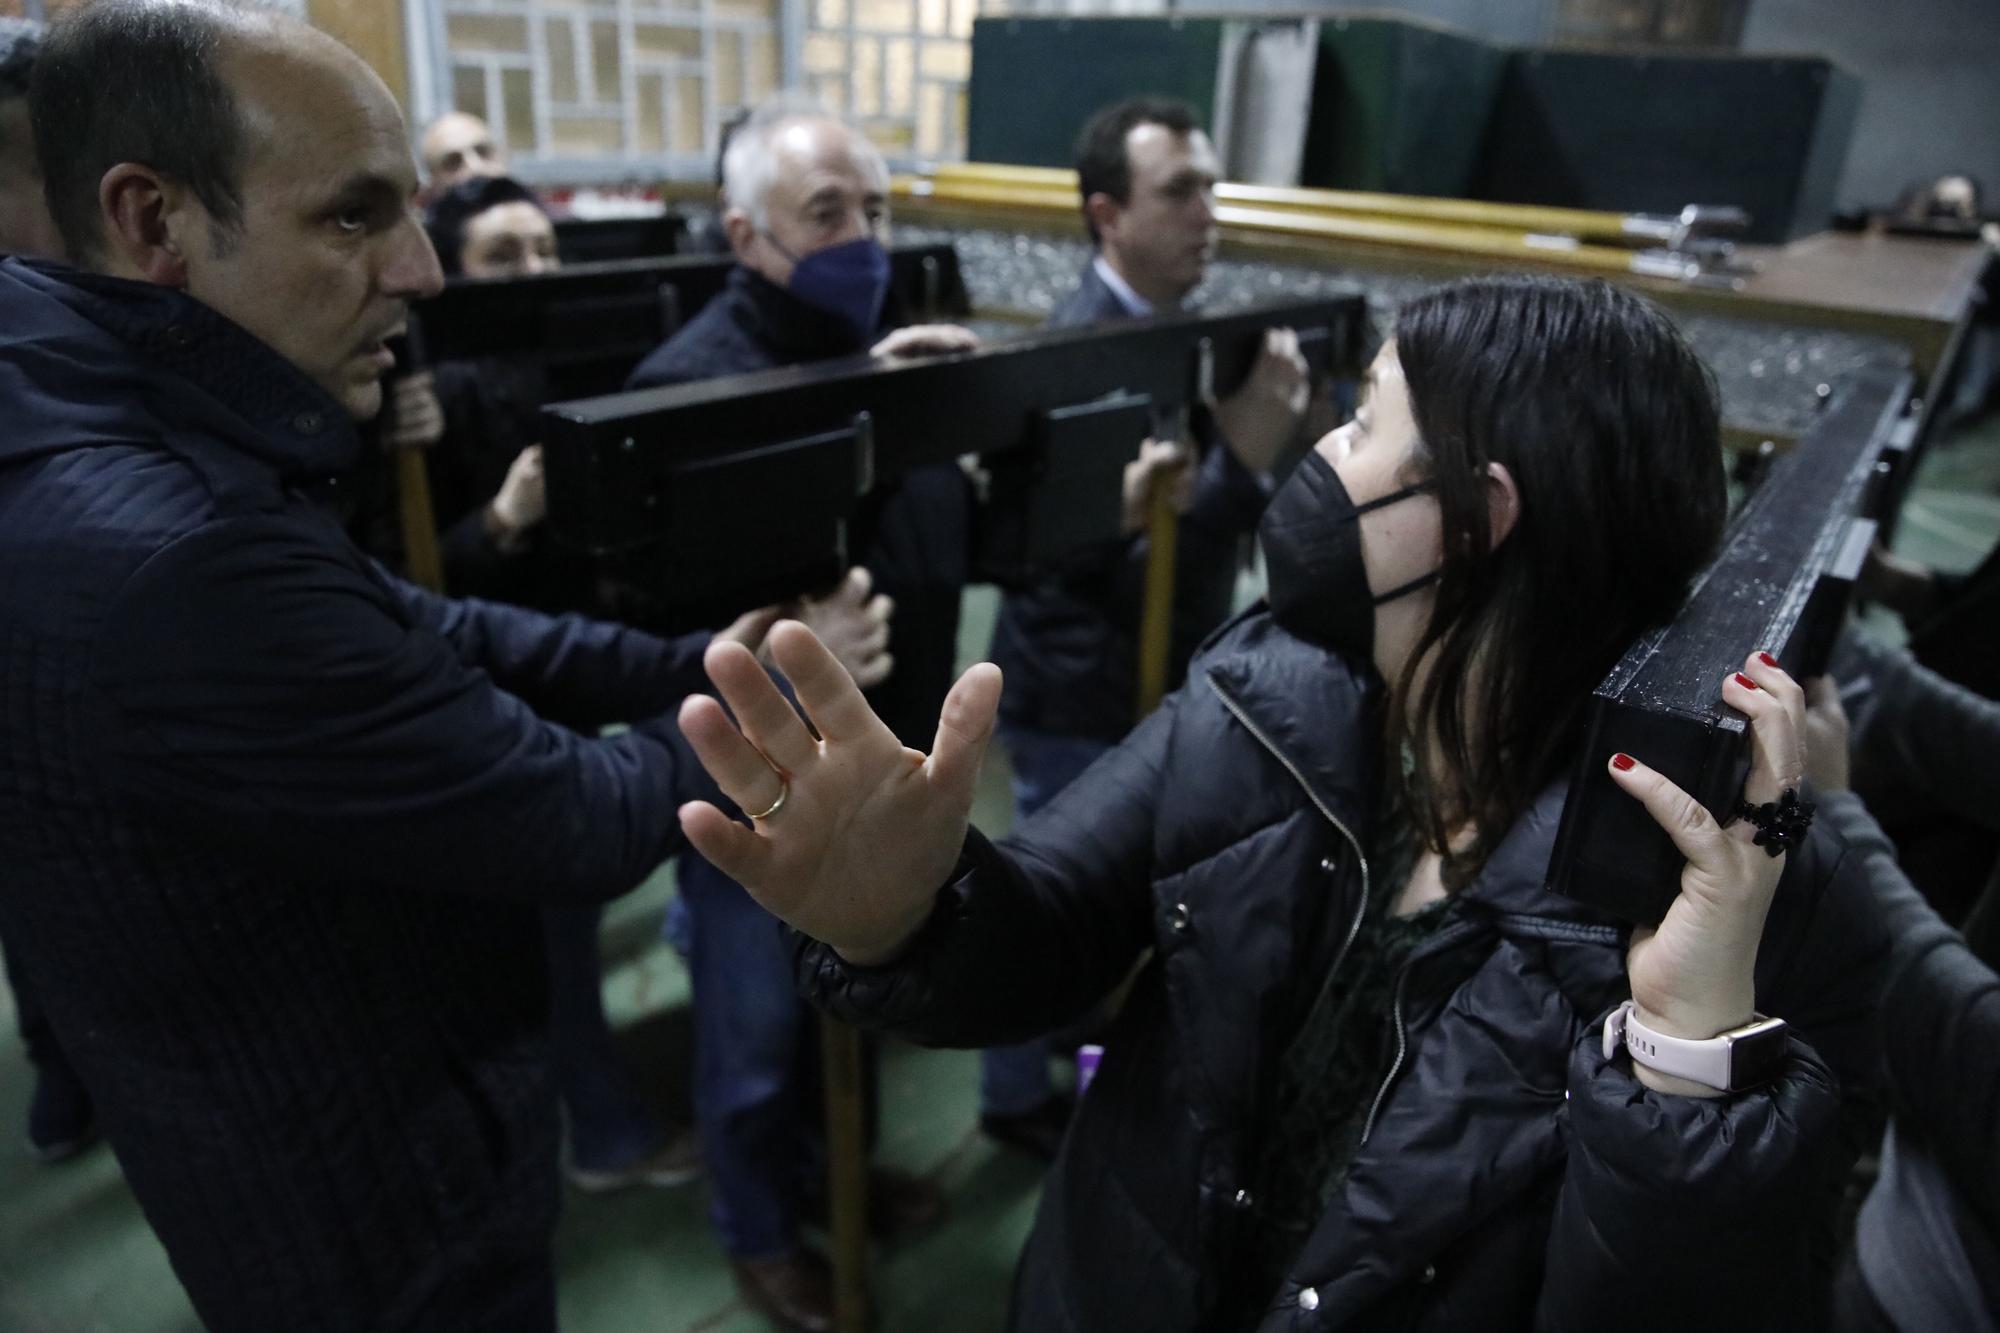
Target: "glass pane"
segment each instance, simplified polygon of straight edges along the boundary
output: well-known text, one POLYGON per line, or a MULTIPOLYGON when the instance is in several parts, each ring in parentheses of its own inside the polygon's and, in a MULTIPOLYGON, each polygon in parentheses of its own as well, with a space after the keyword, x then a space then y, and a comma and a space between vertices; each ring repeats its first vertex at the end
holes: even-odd
POLYGON ((616 22, 596 21, 591 24, 592 57, 595 95, 600 102, 616 105, 621 102, 623 94, 621 75, 622 59, 616 22))
POLYGON ((648 59, 675 60, 700 60, 702 53, 701 33, 696 27, 641 24, 634 28, 634 55, 648 59))
POLYGON ((716 100, 720 107, 735 107, 743 104, 745 100, 742 60, 743 56, 743 38, 740 33, 725 29, 716 31, 713 36, 712 57, 709 67, 714 80, 716 100))
POLYGON ((850 110, 852 114, 864 117, 878 115, 882 113, 880 76, 882 67, 882 50, 877 42, 864 40, 854 43, 853 61, 854 77, 854 100, 850 110))
POLYGON ((544 21, 545 50, 548 68, 550 97, 557 102, 573 102, 580 99, 575 67, 576 53, 573 28, 567 18, 552 18, 544 21))
POLYGON ((676 103, 676 113, 673 125, 673 150, 679 153, 700 155, 705 151, 705 133, 703 109, 704 88, 701 76, 687 75, 673 80, 676 103))
POLYGON ((913 135, 909 123, 878 122, 868 127, 868 137, 886 154, 898 156, 906 155, 910 152, 913 135))
POLYGON ((912 22, 912 0, 853 0, 855 8, 855 26, 862 30, 877 32, 908 32, 912 22))
POLYGON ((664 122, 664 80, 662 75, 655 73, 639 73, 635 78, 637 100, 638 149, 643 152, 657 153, 665 151, 666 141, 664 122))
POLYGON ((941 35, 948 31, 950 8, 949 0, 920 0, 920 30, 927 34, 941 35))
POLYGON ((887 114, 903 117, 911 116, 914 97, 914 41, 907 39, 887 41, 883 44, 887 85, 887 114))
POLYGON ((757 34, 750 38, 750 67, 745 103, 752 104, 763 99, 777 88, 782 73, 776 34, 757 34))
POLYGON ((775 6, 771 0, 713 0, 713 14, 717 19, 756 22, 776 22, 775 6))
POLYGON ((562 155, 585 157, 616 155, 622 147, 622 124, 617 119, 591 118, 557 120, 552 127, 553 151, 562 155))
POLYGON ((816 33, 804 39, 803 67, 808 73, 833 75, 844 71, 847 63, 847 44, 844 38, 816 33))
POLYGON ((847 81, 843 76, 817 76, 810 81, 813 95, 830 110, 837 114, 845 114, 847 107, 847 81))
POLYGON ((452 72, 453 95, 452 102, 454 109, 490 120, 486 99, 483 68, 477 66, 455 65, 452 72))
POLYGON ((814 26, 824 29, 843 29, 847 22, 848 0, 815 0, 812 13, 814 26))
POLYGON ((509 149, 516 152, 533 152, 540 148, 536 137, 531 73, 528 69, 504 69, 501 73, 502 100, 505 120, 505 139, 509 149))
POLYGON ((525 53, 527 46, 526 20, 521 17, 491 14, 459 15, 447 17, 447 46, 453 53, 496 52, 515 54, 525 53))
POLYGON ((925 42, 922 47, 921 74, 925 79, 941 79, 963 82, 970 77, 971 56, 969 44, 950 42, 925 42))

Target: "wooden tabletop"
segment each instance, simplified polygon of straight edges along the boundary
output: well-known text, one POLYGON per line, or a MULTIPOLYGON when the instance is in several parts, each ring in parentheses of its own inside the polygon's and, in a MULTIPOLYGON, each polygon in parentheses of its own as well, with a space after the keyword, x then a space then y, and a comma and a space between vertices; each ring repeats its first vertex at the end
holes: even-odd
POLYGON ((1988 258, 1982 242, 1898 236, 1875 232, 1823 232, 1779 246, 1744 246, 1741 253, 1763 265, 1761 271, 1746 280, 1742 295, 1777 302, 1894 318, 1914 318, 1953 324, 1963 317, 1988 258))

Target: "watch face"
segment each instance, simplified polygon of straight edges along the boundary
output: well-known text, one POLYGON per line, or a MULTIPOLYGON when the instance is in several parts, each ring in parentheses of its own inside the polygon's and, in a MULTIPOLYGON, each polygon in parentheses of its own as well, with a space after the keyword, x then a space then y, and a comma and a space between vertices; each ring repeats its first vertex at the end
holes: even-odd
POLYGON ((1731 1036, 1730 1042, 1730 1090, 1739 1090, 1758 1086, 1773 1080, 1782 1069, 1786 1057, 1787 1035, 1786 1025, 1781 1021, 1767 1020, 1731 1036))

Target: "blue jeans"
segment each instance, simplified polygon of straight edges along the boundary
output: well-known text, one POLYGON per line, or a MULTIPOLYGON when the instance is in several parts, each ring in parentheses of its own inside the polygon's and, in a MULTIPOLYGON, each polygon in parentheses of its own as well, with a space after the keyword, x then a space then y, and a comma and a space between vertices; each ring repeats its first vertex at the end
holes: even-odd
MULTIPOLYGON (((999 732, 1012 760, 1016 824, 1028 817, 1057 795, 1112 746, 1096 739, 1065 736, 1005 725, 999 732)), ((1011 1117, 1033 1111, 1054 1095, 1049 1076, 1050 1045, 1044 1038, 1017 1045, 989 1048, 981 1054, 981 1114, 1011 1117)))
POLYGON ((677 864, 679 898, 667 917, 666 937, 685 957, 690 973, 695 1034, 695 1108, 711 1185, 710 1215, 724 1248, 735 1258, 764 1258, 797 1249, 800 1198, 820 1160, 817 1022, 797 994, 781 924, 753 901, 746 891, 692 851, 685 851, 677 864))
POLYGON ((546 907, 543 912, 550 974, 552 1062, 567 1119, 571 1161, 584 1170, 616 1171, 639 1162, 663 1146, 667 1128, 636 1089, 616 1049, 602 1004, 602 967, 599 936, 601 907, 546 907))

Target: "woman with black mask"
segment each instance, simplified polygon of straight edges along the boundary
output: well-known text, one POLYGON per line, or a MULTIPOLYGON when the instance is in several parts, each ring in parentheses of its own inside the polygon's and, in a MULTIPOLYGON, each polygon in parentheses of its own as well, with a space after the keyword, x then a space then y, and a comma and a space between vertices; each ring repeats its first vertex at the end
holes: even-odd
POLYGON ((1801 690, 1765 655, 1715 666, 1723 699, 1752 720, 1751 815, 1725 828, 1632 756, 1589 756, 1669 830, 1688 859, 1677 903, 1656 929, 1632 931, 1542 886, 1591 691, 1635 637, 1669 618, 1719 539, 1726 508, 1713 384, 1671 325, 1646 303, 1603 284, 1518 278, 1456 283, 1407 304, 1355 420, 1321 441, 1272 502, 1263 527, 1272 595, 1210 640, 1180 691, 1054 803, 996 847, 966 826, 971 791, 1000 690, 997 670, 976 666, 954 688, 929 757, 898 746, 804 630, 780 625, 772 646, 815 727, 810 732, 746 654, 713 650, 707 664, 737 722, 713 700, 690 701, 681 724, 725 792, 756 817, 748 829, 699 804, 681 812, 694 844, 798 930, 800 984, 832 1012, 935 1044, 1016 1042, 1074 1019, 1147 956, 1048 1186, 1017 1280, 1011 1326, 1021 1330, 1574 1329, 1815 1327, 1835 1251, 1831 1222, 1842 1174, 1873 1121, 1866 1016, 1883 940, 1869 917, 1866 881, 1836 841, 1801 830, 1801 690), (1751 1030, 1759 1009, 1790 1024, 1751 1030))

